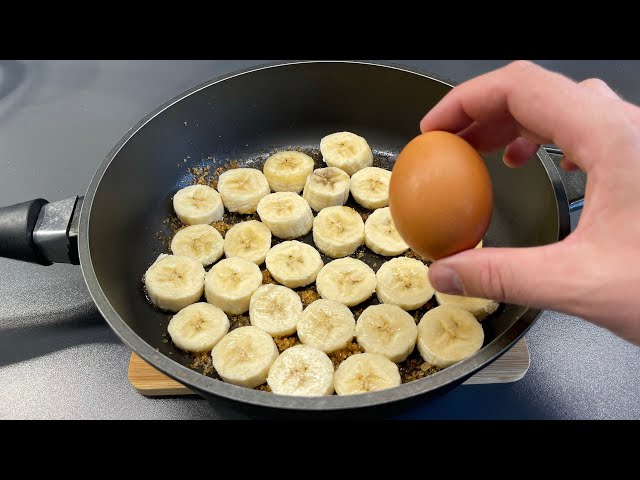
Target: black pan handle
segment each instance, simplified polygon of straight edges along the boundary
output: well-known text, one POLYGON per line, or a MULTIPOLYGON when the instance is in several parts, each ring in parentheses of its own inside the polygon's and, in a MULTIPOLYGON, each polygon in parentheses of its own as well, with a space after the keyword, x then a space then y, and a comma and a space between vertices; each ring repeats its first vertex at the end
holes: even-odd
POLYGON ((82 197, 74 197, 62 201, 51 203, 43 199, 38 199, 0 208, 0 257, 47 265, 54 263, 64 263, 79 264, 77 241, 79 216, 82 204, 82 197))
POLYGON ((567 171, 560 167, 559 163, 563 156, 563 152, 554 145, 544 145, 543 148, 556 165, 564 186, 569 204, 569 208, 571 223, 571 230, 573 231, 577 225, 579 219, 584 205, 584 198, 587 178, 585 173, 581 170, 567 171))

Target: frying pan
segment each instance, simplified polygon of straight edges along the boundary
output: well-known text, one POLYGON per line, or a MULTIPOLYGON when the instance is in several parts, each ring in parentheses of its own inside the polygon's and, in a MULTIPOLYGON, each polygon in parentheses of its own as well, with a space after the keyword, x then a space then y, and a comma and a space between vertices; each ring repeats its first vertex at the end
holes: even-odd
MULTIPOLYGON (((109 325, 130 348, 155 367, 210 400, 224 399, 249 405, 261 411, 345 412, 354 409, 395 407, 436 395, 457 385, 507 351, 521 337, 540 314, 540 310, 516 305, 504 305, 497 315, 484 321, 485 345, 471 357, 431 376, 380 392, 345 397, 335 396, 315 398, 287 397, 231 385, 188 368, 189 358, 164 339, 169 316, 152 308, 142 290, 141 277, 160 252, 165 251, 157 235, 167 233, 166 219, 171 213, 172 194, 191 181, 186 168, 210 165, 212 170, 233 160, 256 167, 270 152, 300 146, 318 158, 319 139, 332 132, 345 130, 355 132, 369 140, 378 165, 391 168, 395 156, 418 132, 419 119, 453 87, 454 83, 403 67, 357 62, 299 62, 266 66, 234 73, 196 86, 160 106, 131 129, 110 152, 95 175, 84 197, 76 197, 52 204, 40 199, 0 209, 0 256, 47 265, 56 262, 80 264, 90 294, 109 325)), ((544 148, 539 150, 537 158, 518 170, 504 167, 499 154, 485 156, 494 187, 495 208, 485 243, 490 246, 528 247, 559 241, 570 232, 570 203, 556 166, 544 148)))

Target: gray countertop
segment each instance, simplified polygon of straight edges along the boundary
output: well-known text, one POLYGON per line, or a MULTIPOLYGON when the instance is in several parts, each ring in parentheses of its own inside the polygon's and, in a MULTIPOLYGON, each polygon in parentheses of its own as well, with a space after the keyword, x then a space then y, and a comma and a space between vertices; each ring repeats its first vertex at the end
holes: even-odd
MULTIPOLYGON (((167 99, 207 79, 266 61, 239 61, 0 61, 0 206, 39 197, 54 201, 84 192, 100 162, 121 136, 143 116, 167 99)), ((242 408, 233 409, 209 403, 200 398, 147 399, 139 395, 127 382, 129 351, 111 331, 92 304, 78 267, 63 265, 44 267, 0 259, 0 418, 152 418, 156 419, 245 418, 242 408)), ((564 418, 569 419, 640 418, 640 349, 578 318, 546 311, 526 336, 531 352, 531 369, 521 381, 510 384, 459 387, 448 394, 403 414, 401 418, 564 418)), ((640 104, 640 61, 540 61, 543 65, 578 79, 601 77, 629 101, 640 104)), ((501 61, 394 61, 461 81, 506 63, 501 61)))

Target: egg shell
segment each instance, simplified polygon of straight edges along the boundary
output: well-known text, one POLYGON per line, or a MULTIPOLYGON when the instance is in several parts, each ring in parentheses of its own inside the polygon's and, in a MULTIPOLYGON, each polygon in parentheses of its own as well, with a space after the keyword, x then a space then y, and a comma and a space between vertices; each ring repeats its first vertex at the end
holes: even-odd
POLYGON ((437 260, 476 246, 485 234, 491 221, 493 206, 493 191, 488 170, 480 154, 467 142, 456 135, 441 131, 432 131, 420 135, 407 144, 396 159, 390 182, 389 203, 392 218, 398 231, 405 242, 417 253, 430 260, 437 260))

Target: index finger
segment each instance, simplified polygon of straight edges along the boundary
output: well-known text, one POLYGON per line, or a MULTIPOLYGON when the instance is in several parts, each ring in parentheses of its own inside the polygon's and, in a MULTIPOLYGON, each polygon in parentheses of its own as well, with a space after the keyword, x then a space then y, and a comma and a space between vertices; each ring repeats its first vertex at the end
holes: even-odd
POLYGON ((496 129, 495 133, 498 137, 501 131, 508 131, 538 143, 555 143, 586 170, 590 168, 594 159, 601 157, 605 149, 621 149, 621 142, 630 140, 633 136, 630 124, 621 107, 622 102, 600 95, 595 95, 564 76, 546 70, 530 62, 519 61, 461 84, 446 95, 422 120, 420 126, 422 131, 443 130, 457 133, 473 124, 488 125, 496 129))

